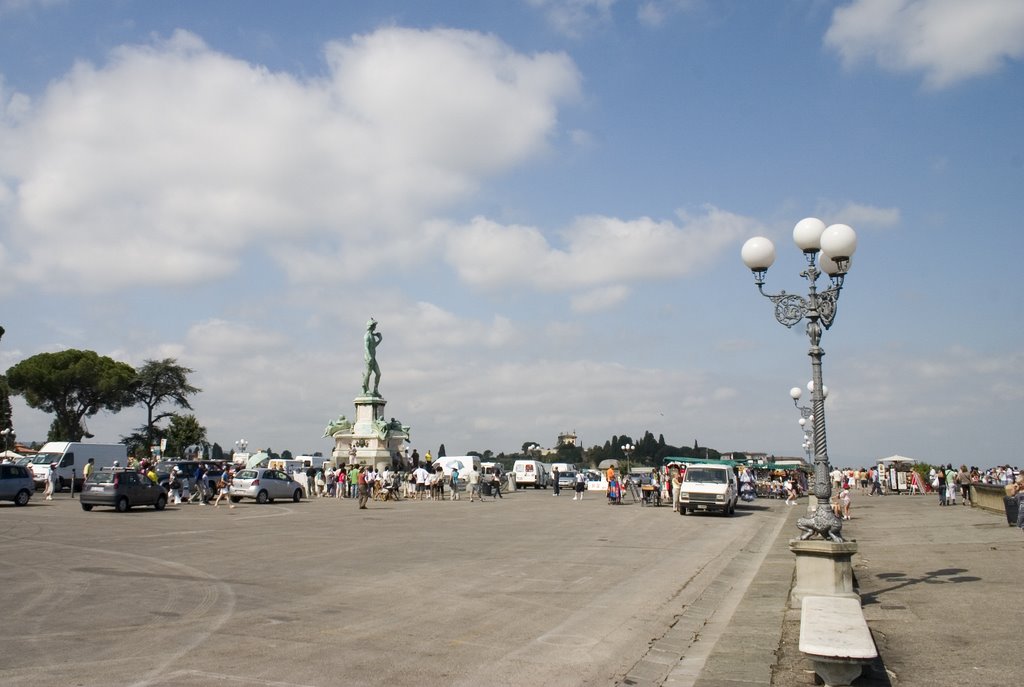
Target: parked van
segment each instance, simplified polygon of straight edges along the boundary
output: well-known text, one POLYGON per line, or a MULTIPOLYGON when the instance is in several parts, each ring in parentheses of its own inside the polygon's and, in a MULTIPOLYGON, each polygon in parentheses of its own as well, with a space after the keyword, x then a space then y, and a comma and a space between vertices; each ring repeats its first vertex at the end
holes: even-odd
POLYGON ((516 460, 513 466, 513 473, 517 487, 533 486, 534 489, 547 488, 549 483, 549 472, 546 464, 540 461, 527 459, 525 460, 516 460))
POLYGON ((90 458, 94 459, 94 470, 112 467, 117 460, 122 468, 127 466, 127 447, 123 444, 107 444, 72 442, 47 442, 32 459, 29 465, 33 472, 33 478, 37 488, 42 488, 45 483, 50 464, 55 462, 58 466, 59 486, 60 491, 71 485, 73 475, 75 491, 81 491, 84 467, 90 458))
POLYGON ((567 472, 572 472, 574 473, 578 471, 577 466, 571 463, 552 463, 550 466, 550 470, 557 469, 561 475, 567 472))

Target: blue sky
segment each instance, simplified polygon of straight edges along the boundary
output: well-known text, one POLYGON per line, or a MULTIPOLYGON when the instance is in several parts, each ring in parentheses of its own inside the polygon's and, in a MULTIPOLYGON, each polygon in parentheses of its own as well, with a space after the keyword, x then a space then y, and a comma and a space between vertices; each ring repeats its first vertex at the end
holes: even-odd
MULTIPOLYGON (((378 352, 387 414, 410 425, 418 449, 514 451, 526 440, 552 446, 559 431, 575 430, 587 447, 616 434, 662 433, 670 443, 799 456, 801 437, 787 390, 810 377, 806 335, 780 326, 738 256, 746 237, 768 235, 779 251, 766 289, 802 291, 802 258, 790 239, 793 225, 807 215, 854 226, 860 243, 834 325, 823 339, 829 447, 833 463, 855 466, 896 453, 931 462, 1018 463, 1024 400, 1024 352, 1017 276, 1024 181, 1024 4, 1011 0, 722 1, 526 0, 521 2, 179 3, 0 0, 0 249, 3 368, 42 351, 85 347, 133 364, 170 356, 195 369, 196 415, 214 441, 304 452, 331 449, 321 432, 359 394, 364 324, 372 314, 385 338, 378 352)), ((115 440, 145 420, 140 408, 89 420, 98 440, 115 440)), ((49 418, 15 400, 15 428, 22 439, 44 438, 49 418)))

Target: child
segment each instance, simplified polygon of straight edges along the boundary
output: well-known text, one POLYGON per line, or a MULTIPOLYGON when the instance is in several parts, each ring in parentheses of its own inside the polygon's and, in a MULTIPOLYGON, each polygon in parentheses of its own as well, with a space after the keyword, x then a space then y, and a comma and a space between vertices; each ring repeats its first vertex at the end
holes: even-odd
POLYGON ((839 503, 843 520, 850 520, 851 496, 849 488, 844 488, 839 495, 839 503))

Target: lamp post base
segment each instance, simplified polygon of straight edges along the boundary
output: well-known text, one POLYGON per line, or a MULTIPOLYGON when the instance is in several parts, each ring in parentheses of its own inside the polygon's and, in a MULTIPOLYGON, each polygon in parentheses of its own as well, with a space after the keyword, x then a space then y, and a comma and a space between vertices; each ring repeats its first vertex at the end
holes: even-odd
POLYGON ((859 595, 854 591, 852 561, 853 554, 859 549, 855 541, 840 542, 813 540, 790 540, 790 550, 796 555, 796 581, 790 595, 790 606, 797 609, 805 596, 831 596, 860 599, 859 595))

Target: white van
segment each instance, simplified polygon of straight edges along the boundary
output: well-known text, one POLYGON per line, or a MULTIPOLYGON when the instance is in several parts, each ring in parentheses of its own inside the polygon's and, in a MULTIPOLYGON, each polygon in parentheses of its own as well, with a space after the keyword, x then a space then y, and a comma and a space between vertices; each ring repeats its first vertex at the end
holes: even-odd
POLYGON ((94 459, 94 470, 112 467, 114 461, 118 461, 122 467, 127 467, 127 447, 123 444, 95 444, 76 442, 47 442, 32 459, 30 465, 37 488, 44 487, 50 463, 56 463, 58 467, 59 490, 71 485, 73 474, 75 490, 81 491, 84 467, 90 458, 94 459))
POLYGON ((552 463, 550 467, 552 470, 557 469, 561 475, 567 472, 577 472, 578 470, 576 465, 571 463, 552 463))
POLYGON ((730 465, 695 464, 687 465, 679 491, 679 511, 681 515, 702 510, 721 513, 726 516, 733 516, 738 500, 738 484, 735 470, 730 465))
POLYGON ((513 468, 513 473, 517 487, 533 486, 534 489, 548 488, 549 480, 549 472, 545 463, 535 460, 525 459, 515 461, 513 468))

